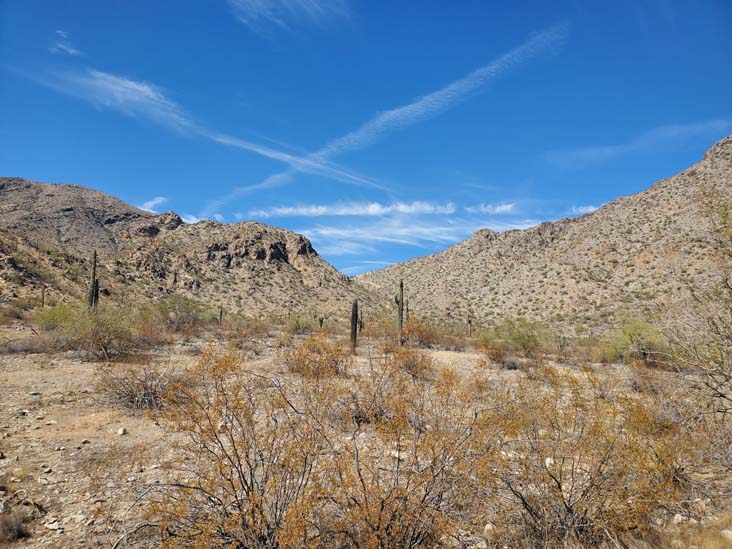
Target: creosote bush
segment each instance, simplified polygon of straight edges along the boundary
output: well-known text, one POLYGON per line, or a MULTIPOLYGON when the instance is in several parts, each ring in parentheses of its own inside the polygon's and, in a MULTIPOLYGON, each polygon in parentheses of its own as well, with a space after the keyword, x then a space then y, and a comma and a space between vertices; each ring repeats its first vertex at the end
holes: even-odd
POLYGON ((402 370, 415 379, 426 379, 431 376, 434 370, 434 365, 429 355, 422 351, 409 347, 404 347, 395 350, 392 359, 395 367, 402 370))
POLYGON ((287 348, 284 354, 284 359, 290 372, 297 373, 306 377, 313 377, 342 376, 347 374, 352 360, 350 349, 344 344, 331 340, 324 334, 309 335, 297 348, 287 348))
POLYGON ((548 328, 544 323, 531 321, 520 317, 516 319, 508 319, 502 322, 494 328, 482 334, 480 338, 481 342, 481 347, 493 361, 500 364, 510 354, 520 354, 528 358, 539 358, 548 350, 550 337, 548 328))
POLYGON ((667 362, 667 345, 659 329, 651 323, 634 317, 630 317, 623 320, 611 335, 605 354, 606 360, 611 362, 618 361, 626 362, 641 361, 648 366, 658 366, 667 362))
POLYGON ((285 331, 290 334, 305 334, 313 332, 315 329, 315 322, 298 314, 294 314, 289 317, 285 329, 285 331))
POLYGON ((213 315, 207 315, 201 305, 191 299, 184 296, 177 295, 173 295, 161 301, 146 311, 149 322, 158 324, 175 333, 180 333, 191 335, 197 332, 207 324, 213 320, 213 315))
POLYGON ((63 304, 38 311, 35 320, 48 336, 47 340, 56 346, 55 350, 78 350, 94 358, 107 360, 165 342, 164 335, 159 331, 151 328, 146 320, 146 316, 136 309, 104 304, 92 309, 78 305, 63 304))
POLYGON ((488 542, 524 547, 615 546, 625 535, 643 536, 658 509, 672 509, 687 497, 687 432, 681 423, 670 422, 652 411, 653 399, 641 393, 628 397, 596 394, 591 371, 567 374, 554 370, 533 379, 525 377, 506 387, 486 382, 484 372, 463 379, 455 370, 430 365, 431 375, 415 375, 404 365, 423 352, 407 348, 371 362, 366 370, 352 371, 348 378, 322 374, 335 369, 314 364, 313 356, 335 355, 340 345, 312 335, 297 350, 308 356, 304 369, 315 375, 272 374, 249 368, 233 351, 222 355, 208 349, 197 364, 165 389, 161 420, 182 436, 176 476, 154 488, 148 520, 157 525, 163 546, 308 547, 403 547, 466 546, 483 536, 488 542))

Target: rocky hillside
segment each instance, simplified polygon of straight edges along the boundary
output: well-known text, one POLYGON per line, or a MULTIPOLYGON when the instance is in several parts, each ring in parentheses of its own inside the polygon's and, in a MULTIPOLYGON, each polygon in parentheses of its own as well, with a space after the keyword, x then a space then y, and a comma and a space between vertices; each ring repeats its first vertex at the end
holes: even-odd
POLYGON ((545 223, 526 230, 497 233, 487 230, 478 231, 471 238, 444 251, 357 277, 359 281, 385 296, 393 294, 400 278, 404 279, 412 310, 424 317, 465 322, 469 316, 488 323, 504 316, 524 316, 530 318, 559 321, 567 325, 583 326, 604 325, 620 312, 659 311, 682 302, 689 284, 698 287, 719 279, 719 269, 711 258, 711 224, 702 204, 710 193, 716 201, 732 199, 732 137, 727 137, 711 148, 700 162, 636 195, 620 198, 591 213, 577 218, 545 223))
POLYGON ((253 222, 224 224, 207 221, 187 225, 173 212, 158 215, 144 212, 110 196, 79 186, 42 184, 15 178, 0 178, 0 300, 40 295, 40 288, 46 285, 50 298, 70 300, 82 295, 87 282, 90 255, 96 249, 100 255, 101 289, 106 298, 139 300, 177 294, 186 295, 214 307, 222 303, 226 310, 252 317, 286 316, 290 310, 303 314, 344 317, 350 313, 350 302, 357 297, 370 306, 372 299, 361 286, 340 273, 318 255, 306 238, 289 231, 253 222))

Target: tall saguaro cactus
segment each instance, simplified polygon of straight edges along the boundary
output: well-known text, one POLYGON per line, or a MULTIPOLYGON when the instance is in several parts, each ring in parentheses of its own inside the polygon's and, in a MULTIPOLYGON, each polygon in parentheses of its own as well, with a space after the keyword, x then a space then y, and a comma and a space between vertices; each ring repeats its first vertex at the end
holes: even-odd
POLYGON ((354 300, 352 306, 350 327, 350 331, 351 345, 352 353, 355 354, 357 343, 357 331, 359 319, 358 306, 358 300, 354 300))
POLYGON ((94 249, 92 260, 91 275, 87 295, 87 304, 89 308, 96 308, 99 300, 99 281, 97 277, 97 253, 94 249))
POLYGON ((399 344, 402 345, 404 341, 403 336, 404 312, 404 288, 403 279, 400 279, 399 289, 399 293, 395 297, 395 301, 397 305, 398 309, 398 316, 399 338, 399 344))

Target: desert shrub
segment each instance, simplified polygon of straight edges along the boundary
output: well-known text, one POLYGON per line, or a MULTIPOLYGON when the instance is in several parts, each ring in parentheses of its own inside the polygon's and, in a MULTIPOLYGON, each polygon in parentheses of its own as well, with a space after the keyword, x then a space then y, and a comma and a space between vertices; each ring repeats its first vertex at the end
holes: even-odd
POLYGON ((18 320, 22 320, 28 316, 28 312, 39 304, 38 300, 22 298, 14 298, 16 299, 11 299, 0 306, 0 325, 10 324, 18 320))
POLYGON ((434 373, 434 365, 432 360, 428 354, 422 351, 409 347, 405 347, 395 350, 392 360, 395 367, 405 372, 413 378, 423 380, 428 378, 434 373))
POLYGON ((37 321, 52 337, 58 349, 78 350, 94 358, 110 359, 143 348, 158 344, 162 342, 158 332, 145 329, 145 324, 141 322, 139 312, 135 309, 106 305, 92 309, 79 305, 60 305, 39 311, 37 321))
POLYGON ((315 538, 307 525, 318 493, 313 487, 314 468, 324 446, 316 425, 307 414, 287 403, 278 384, 243 370, 235 355, 217 356, 209 349, 194 367, 168 388, 162 417, 170 427, 184 435, 186 439, 179 448, 183 465, 177 482, 161 487, 162 492, 153 503, 151 513, 158 521, 164 546, 288 547, 306 546, 315 538))
POLYGON ((611 336, 606 353, 606 358, 610 361, 618 361, 629 362, 635 360, 642 360, 645 365, 658 365, 664 362, 666 345, 659 329, 652 324, 636 318, 629 318, 624 320, 611 336))
POLYGON ((548 329, 544 323, 528 321, 524 318, 520 317, 516 319, 507 319, 492 329, 480 335, 480 346, 494 362, 500 363, 508 353, 519 353, 529 358, 537 358, 547 350, 550 338, 548 329))
POLYGON ((120 406, 134 410, 157 409, 162 407, 162 396, 169 385, 175 381, 177 377, 171 369, 155 364, 113 363, 98 366, 96 371, 97 381, 97 392, 107 403, 120 406))
POLYGON ((285 329, 288 334, 304 334, 313 332, 315 329, 315 322, 311 319, 293 313, 288 320, 285 329))
POLYGON ((0 512, 0 542, 7 543, 11 543, 15 541, 29 537, 30 533, 27 526, 27 518, 16 510, 13 509, 0 512))
POLYGON ((33 320, 42 330, 51 331, 66 327, 75 322, 79 315, 79 307, 74 305, 61 303, 55 306, 37 310, 34 315, 33 320))
POLYGON ((413 317, 409 317, 405 322, 404 331, 404 336, 407 342, 418 347, 431 347, 437 343, 438 339, 438 333, 427 323, 413 317))
POLYGON ((380 315, 369 318, 365 324, 361 336, 374 342, 378 349, 385 354, 391 353, 398 345, 398 331, 394 318, 380 315))
POLYGON ((0 354, 25 354, 48 353, 64 350, 66 346, 66 342, 51 334, 40 334, 34 336, 11 340, 0 343, 0 354))
POLYGON ((307 337, 297 348, 287 348, 284 358, 290 372, 297 373, 307 377, 323 377, 341 375, 346 375, 352 360, 350 351, 348 347, 336 341, 329 340, 325 334, 315 334, 307 337))
POLYGON ((489 477, 495 480, 497 488, 512 505, 496 521, 501 523, 504 536, 523 546, 564 547, 570 544, 592 546, 615 542, 625 532, 642 532, 648 528, 652 514, 661 505, 670 505, 684 497, 679 461, 680 433, 658 423, 644 406, 635 401, 615 401, 588 395, 572 380, 566 380, 561 385, 546 388, 543 395, 533 395, 506 408, 495 420, 504 430, 505 442, 500 444, 499 458, 493 465, 489 477))
POLYGON ((191 299, 180 295, 173 295, 161 301, 151 311, 154 319, 168 329, 175 333, 183 333, 190 334, 201 328, 212 319, 212 315, 207 315, 203 308, 198 303, 191 299))

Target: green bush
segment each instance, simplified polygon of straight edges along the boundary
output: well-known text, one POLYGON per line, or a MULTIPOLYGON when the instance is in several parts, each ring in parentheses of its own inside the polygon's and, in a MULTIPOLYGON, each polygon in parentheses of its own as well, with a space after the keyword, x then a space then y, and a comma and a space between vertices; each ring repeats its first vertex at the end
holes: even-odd
POLYGON ((547 349, 549 342, 549 330, 544 323, 530 321, 522 317, 514 319, 507 319, 491 330, 481 335, 481 347, 499 351, 502 358, 507 352, 518 353, 530 358, 535 358, 547 349))
POLYGON ((35 320, 42 329, 54 336, 57 348, 82 351, 95 358, 108 359, 159 343, 157 339, 151 337, 142 320, 140 310, 110 305, 103 305, 93 310, 81 305, 59 305, 38 311, 35 320))
POLYGON ((187 297, 175 295, 160 302, 153 310, 153 314, 161 324, 170 330, 176 333, 184 332, 189 333, 203 326, 210 320, 207 316, 203 308, 196 302, 187 297))
POLYGON ((34 322, 42 329, 46 331, 52 331, 70 325, 79 315, 78 306, 67 304, 59 304, 52 307, 40 309, 37 310, 33 318, 34 322))
POLYGON ((302 316, 293 314, 288 320, 286 327, 287 334, 304 334, 314 331, 315 325, 314 321, 303 317, 302 316))
POLYGON ((659 329, 650 323, 635 317, 629 317, 624 320, 620 326, 615 329, 606 348, 605 357, 611 361, 624 361, 642 360, 645 364, 649 365, 660 362, 666 348, 666 343, 659 329))

